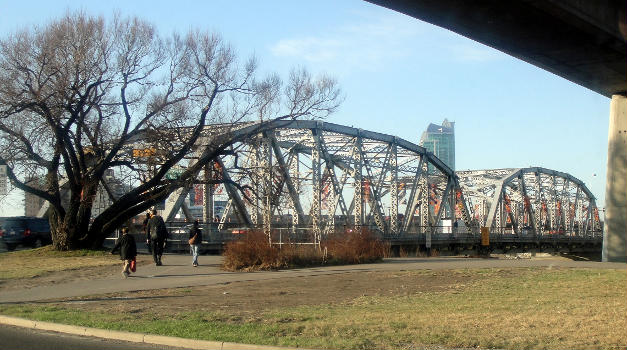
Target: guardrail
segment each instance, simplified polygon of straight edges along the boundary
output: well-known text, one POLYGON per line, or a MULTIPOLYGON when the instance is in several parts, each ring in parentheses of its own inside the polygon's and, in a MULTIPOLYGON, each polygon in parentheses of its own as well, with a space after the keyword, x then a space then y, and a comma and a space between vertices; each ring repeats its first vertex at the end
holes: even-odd
MULTIPOLYGON (((433 226, 424 227, 420 226, 412 226, 410 231, 400 234, 384 233, 378 230, 376 226, 364 226, 358 227, 337 226, 334 233, 367 230, 393 245, 407 245, 424 246, 428 243, 432 246, 452 246, 456 245, 477 246, 481 244, 481 236, 478 231, 467 227, 433 226)), ((536 234, 529 230, 522 230, 516 235, 511 228, 497 228, 494 233, 490 233, 490 242, 492 246, 526 244, 538 246, 557 246, 561 245, 586 244, 600 245, 602 241, 602 232, 589 232, 584 235, 567 235, 562 233, 536 234)), ((220 252, 225 244, 238 238, 243 233, 252 229, 241 227, 237 224, 225 224, 223 230, 218 230, 219 223, 201 223, 200 227, 203 235, 201 250, 220 252)), ((294 244, 317 244, 314 239, 313 229, 306 227, 280 227, 271 229, 271 240, 273 244, 281 245, 289 243, 294 244)), ((169 234, 168 244, 166 248, 169 251, 185 251, 189 249, 188 240, 192 224, 188 222, 166 222, 169 234)), ((142 233, 134 233, 139 248, 146 238, 142 233)), ((120 235, 116 233, 107 239, 107 245, 112 246, 114 241, 120 235)))

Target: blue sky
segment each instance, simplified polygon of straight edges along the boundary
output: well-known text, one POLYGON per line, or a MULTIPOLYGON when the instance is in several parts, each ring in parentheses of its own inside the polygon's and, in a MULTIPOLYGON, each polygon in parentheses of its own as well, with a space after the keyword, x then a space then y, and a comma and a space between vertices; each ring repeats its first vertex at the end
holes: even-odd
MULTIPOLYGON (((596 197, 599 208, 604 206, 609 104, 608 98, 493 49, 441 28, 360 0, 331 0, 289 1, 285 0, 139 1, 12 1, 0 0, 0 36, 4 37, 20 28, 44 24, 68 11, 82 10, 89 14, 111 16, 117 10, 123 15, 136 16, 156 24, 163 35, 197 28, 218 31, 236 48, 242 58, 253 54, 259 59, 262 70, 286 75, 292 67, 304 67, 313 73, 326 73, 338 79, 346 98, 340 110, 326 121, 390 134, 418 143, 421 134, 430 122, 439 123, 446 118, 456 123, 456 166, 457 170, 539 166, 566 172, 584 181, 596 197)), ((20 215, 21 198, 12 195, 0 204, 0 215, 20 215)))

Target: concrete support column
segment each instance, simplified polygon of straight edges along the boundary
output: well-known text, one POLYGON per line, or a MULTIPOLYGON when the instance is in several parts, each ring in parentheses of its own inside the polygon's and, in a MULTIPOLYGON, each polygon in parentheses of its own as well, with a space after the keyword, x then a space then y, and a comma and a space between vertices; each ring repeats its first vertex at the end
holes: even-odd
POLYGON ((611 101, 610 110, 608 144, 608 157, 605 202, 605 222, 603 236, 603 261, 622 262, 627 261, 627 97, 619 95, 613 95, 611 101))

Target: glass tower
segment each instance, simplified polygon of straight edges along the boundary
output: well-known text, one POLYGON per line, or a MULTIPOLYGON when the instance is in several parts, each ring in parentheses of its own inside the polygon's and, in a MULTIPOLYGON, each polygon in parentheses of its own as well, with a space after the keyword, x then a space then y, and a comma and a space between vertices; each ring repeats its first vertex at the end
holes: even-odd
POLYGON ((438 125, 431 123, 423 133, 421 137, 419 145, 431 152, 453 170, 455 170, 455 145, 454 122, 450 122, 445 118, 441 125, 438 125))

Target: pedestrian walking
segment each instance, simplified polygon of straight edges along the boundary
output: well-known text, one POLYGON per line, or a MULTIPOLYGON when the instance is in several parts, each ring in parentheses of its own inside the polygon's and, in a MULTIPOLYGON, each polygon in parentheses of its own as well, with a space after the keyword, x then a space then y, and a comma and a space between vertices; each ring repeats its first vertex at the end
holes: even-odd
POLYGON ((189 239, 188 243, 190 244, 190 249, 192 256, 192 265, 197 268, 198 264, 198 259, 199 249, 202 242, 202 233, 199 227, 199 221, 195 220, 192 227, 189 232, 189 239))
POLYGON ((151 216, 150 212, 148 212, 143 222, 143 231, 145 236, 147 248, 149 253, 153 252, 151 248, 150 233, 148 224, 151 217, 151 216))
POLYGON ((162 257, 163 251, 169 235, 163 219, 160 215, 157 214, 157 210, 153 208, 152 212, 151 217, 148 223, 153 259, 157 267, 162 265, 162 257))
POLYGON ((119 238, 110 253, 113 254, 118 250, 120 251, 120 259, 124 261, 122 274, 126 279, 130 274, 135 269, 134 264, 136 264, 136 258, 137 254, 136 243, 134 237, 128 233, 129 229, 125 226, 122 230, 122 237, 119 238))

